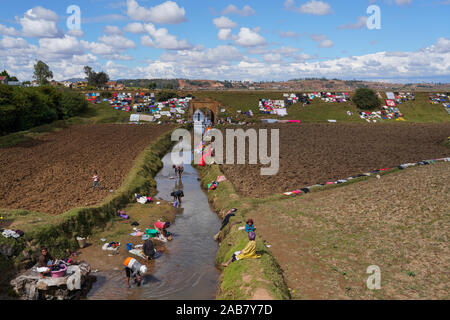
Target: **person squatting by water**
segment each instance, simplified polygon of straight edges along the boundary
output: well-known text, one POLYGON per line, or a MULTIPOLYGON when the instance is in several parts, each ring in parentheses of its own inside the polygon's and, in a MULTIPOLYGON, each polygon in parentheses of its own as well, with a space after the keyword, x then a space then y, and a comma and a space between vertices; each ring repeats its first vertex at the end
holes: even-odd
POLYGON ((143 247, 143 252, 144 254, 147 258, 147 260, 151 260, 154 258, 156 251, 156 250, 153 243, 150 239, 148 239, 144 242, 143 247))
POLYGON ((142 282, 142 277, 146 274, 147 270, 147 268, 145 265, 141 265, 136 259, 129 257, 124 260, 125 271, 126 275, 126 283, 128 288, 130 288, 130 281, 129 283, 130 278, 132 278, 134 283, 138 286, 140 286, 142 282))

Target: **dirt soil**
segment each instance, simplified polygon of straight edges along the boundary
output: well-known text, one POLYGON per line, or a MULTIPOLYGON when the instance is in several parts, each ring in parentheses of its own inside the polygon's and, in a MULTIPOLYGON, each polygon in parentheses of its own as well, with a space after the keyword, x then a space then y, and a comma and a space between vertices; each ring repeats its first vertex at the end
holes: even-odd
POLYGON ((440 163, 428 166, 417 167, 382 176, 380 180, 372 179, 342 187, 273 202, 265 202, 255 208, 252 214, 259 235, 271 246, 271 250, 281 267, 294 299, 449 299, 449 268, 450 192, 448 182, 450 178, 450 163, 440 163), (369 290, 365 284, 368 278, 367 267, 377 265, 381 271, 381 290, 369 290))
POLYGON ((56 133, 41 136, 32 141, 23 143, 13 148, 0 149, 0 208, 15 209, 22 209, 53 214, 60 214, 72 208, 93 205, 99 202, 110 194, 110 190, 117 190, 132 167, 137 156, 148 146, 161 135, 169 131, 174 126, 166 125, 123 125, 106 124, 102 125, 88 125, 74 126, 56 133), (97 170, 101 185, 104 189, 92 191, 94 170, 97 170))
POLYGON ((257 125, 244 127, 244 129, 280 129, 280 166, 278 174, 273 176, 260 176, 260 165, 223 165, 222 169, 227 177, 234 185, 241 195, 259 198, 264 197, 277 193, 282 193, 295 190, 320 183, 337 180, 378 169, 393 167, 401 164, 450 156, 450 150, 441 144, 450 134, 450 124, 379 124, 375 125, 361 124, 321 124, 257 125))

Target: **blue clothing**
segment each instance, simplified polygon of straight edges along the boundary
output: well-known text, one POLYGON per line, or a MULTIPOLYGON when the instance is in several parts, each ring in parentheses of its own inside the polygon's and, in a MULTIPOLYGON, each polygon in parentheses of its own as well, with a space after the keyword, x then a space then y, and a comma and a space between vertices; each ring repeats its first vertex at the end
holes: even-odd
POLYGON ((247 223, 245 226, 245 230, 247 233, 250 232, 254 231, 254 227, 253 223, 250 227, 247 223))

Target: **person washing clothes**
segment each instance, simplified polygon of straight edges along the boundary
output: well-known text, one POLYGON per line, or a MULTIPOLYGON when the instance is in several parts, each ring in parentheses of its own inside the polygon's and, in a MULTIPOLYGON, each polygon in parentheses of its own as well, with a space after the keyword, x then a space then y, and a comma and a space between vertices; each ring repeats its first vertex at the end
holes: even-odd
POLYGON ((228 267, 230 263, 231 263, 238 260, 249 259, 257 259, 261 256, 256 254, 256 234, 252 231, 248 233, 249 242, 248 243, 242 251, 236 251, 230 259, 230 260, 223 264, 221 265, 224 267, 228 267))
POLYGON ((184 197, 184 194, 182 190, 178 190, 176 191, 171 193, 171 196, 175 197, 174 198, 174 203, 177 202, 177 208, 180 204, 181 206, 182 201, 182 197, 184 197))
POLYGON ((42 247, 41 250, 41 254, 38 260, 38 266, 37 270, 40 274, 41 278, 45 278, 47 276, 46 275, 50 274, 51 269, 54 265, 54 260, 52 256, 49 253, 46 247, 42 247))
POLYGON ((148 239, 144 242, 143 247, 143 252, 144 254, 147 258, 147 260, 151 260, 154 258, 156 251, 156 250, 153 243, 150 239, 148 239))
POLYGON ((146 274, 147 270, 147 268, 145 265, 141 265, 136 259, 129 257, 124 260, 125 271, 126 275, 126 283, 128 288, 130 288, 130 284, 129 281, 131 277, 136 285, 140 286, 142 282, 142 277, 146 274))
POLYGON ((254 224, 253 220, 252 219, 248 219, 245 226, 245 232, 250 233, 248 232, 253 232, 255 231, 254 224))
POLYGON ((99 183, 99 178, 97 172, 98 171, 94 171, 93 181, 93 185, 92 187, 94 191, 96 186, 98 188, 101 190, 102 189, 99 183))

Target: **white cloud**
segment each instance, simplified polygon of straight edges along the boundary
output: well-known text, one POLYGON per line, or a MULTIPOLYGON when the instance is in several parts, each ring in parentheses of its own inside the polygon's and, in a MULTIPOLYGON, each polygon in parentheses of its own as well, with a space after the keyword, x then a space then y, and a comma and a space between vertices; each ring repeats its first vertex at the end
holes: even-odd
POLYGON ((121 29, 117 26, 111 26, 109 25, 104 27, 103 32, 104 34, 113 35, 121 35, 122 33, 121 29))
POLYGON ((263 37, 253 30, 251 30, 248 28, 241 28, 239 34, 236 36, 234 36, 235 43, 243 47, 251 47, 265 45, 266 41, 264 37, 263 37))
POLYGON ((326 2, 312 0, 304 4, 299 7, 296 7, 295 4, 294 0, 285 0, 284 5, 285 9, 290 11, 307 14, 316 15, 327 15, 332 13, 332 10, 330 5, 326 2))
POLYGON ((222 15, 233 14, 244 16, 250 16, 255 14, 256 13, 255 10, 250 7, 251 6, 246 5, 240 10, 235 6, 230 4, 229 6, 224 9, 221 13, 222 15))
POLYGON ((146 32, 145 31, 144 27, 141 23, 135 22, 137 23, 131 23, 126 26, 125 26, 123 30, 126 32, 137 34, 141 34, 146 32))
POLYGON ((75 37, 66 35, 62 38, 45 38, 39 39, 39 53, 49 59, 55 59, 71 57, 74 55, 83 53, 83 48, 75 37))
POLYGON ((73 62, 79 65, 88 65, 97 62, 97 58, 96 56, 89 53, 90 54, 78 55, 74 55, 73 58, 73 62))
POLYGON ((398 5, 407 5, 411 4, 412 0, 395 0, 395 3, 398 5))
POLYGON ((217 28, 222 29, 232 29, 237 27, 237 23, 226 17, 222 16, 213 20, 213 22, 217 28))
POLYGON ((27 11, 24 15, 24 17, 19 19, 19 23, 21 24, 22 28, 22 32, 23 36, 33 38, 49 38, 58 37, 62 36, 62 32, 57 26, 58 19, 58 15, 54 12, 50 10, 38 6, 27 11))
POLYGON ((22 38, 15 38, 7 36, 4 36, 0 42, 0 47, 3 48, 7 49, 18 48, 27 48, 29 45, 27 41, 22 38))
POLYGON ((234 61, 238 61, 242 59, 242 55, 237 48, 229 45, 224 46, 220 46, 204 50, 193 50, 179 51, 176 53, 168 53, 164 54, 159 58, 163 62, 167 62, 178 63, 184 67, 193 67, 206 68, 213 67, 217 65, 230 65, 234 61))
POLYGON ((147 24, 143 26, 147 32, 149 36, 143 36, 141 39, 141 44, 145 46, 155 47, 158 48, 172 50, 187 50, 192 48, 193 46, 187 42, 188 41, 184 39, 179 41, 176 36, 169 34, 168 30, 164 28, 157 29, 153 24, 147 24))
POLYGON ((1 24, 0 25, 0 35, 13 36, 19 36, 20 34, 21 33, 12 27, 7 27, 1 24))
POLYGON ((109 55, 117 53, 118 50, 106 44, 102 43, 90 42, 83 40, 79 41, 83 47, 87 50, 91 51, 93 54, 100 55, 109 55))
POLYGON ((227 40, 231 40, 232 38, 232 30, 230 29, 220 29, 218 32, 218 36, 216 37, 220 40, 224 40, 223 41, 227 40))
POLYGON ((278 63, 282 62, 282 56, 280 54, 276 53, 275 53, 264 54, 263 59, 264 61, 270 63, 278 63))
POLYGON ((80 29, 79 30, 73 29, 75 30, 70 30, 68 31, 68 35, 70 35, 76 37, 82 37, 84 36, 84 32, 80 29))
POLYGON ((176 2, 171 1, 167 1, 161 4, 151 8, 147 9, 145 7, 141 7, 136 0, 127 0, 127 14, 131 19, 146 22, 161 24, 176 24, 187 21, 185 17, 185 9, 178 6, 176 2))
POLYGON ((318 47, 321 48, 330 48, 334 46, 334 42, 328 39, 321 41, 318 47))
POLYGON ((282 32, 284 31, 280 32, 280 37, 285 38, 298 38, 302 36, 304 35, 301 33, 296 33, 292 31, 282 32))
POLYGON ((339 29, 361 29, 367 26, 367 22, 368 18, 365 16, 360 16, 359 18, 358 16, 358 20, 356 23, 352 24, 342 25, 338 26, 339 29))
POLYGON ((99 38, 99 41, 111 47, 121 50, 123 49, 136 48, 136 44, 131 40, 121 35, 109 35, 99 38))

